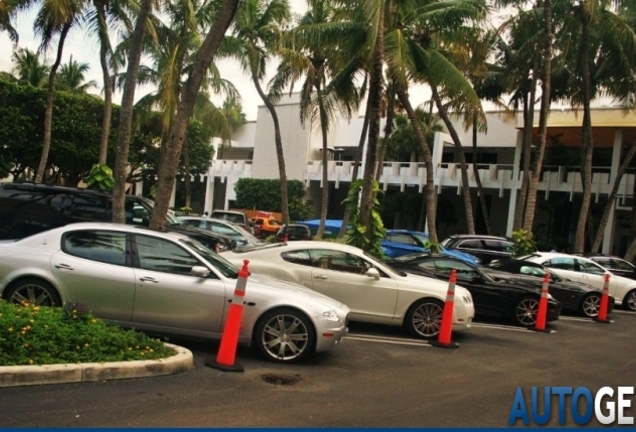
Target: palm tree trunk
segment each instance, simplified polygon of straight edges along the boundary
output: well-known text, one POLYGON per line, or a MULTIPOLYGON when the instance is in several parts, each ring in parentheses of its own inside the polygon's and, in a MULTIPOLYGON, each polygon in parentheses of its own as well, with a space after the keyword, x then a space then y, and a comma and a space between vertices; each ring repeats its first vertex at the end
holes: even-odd
POLYGON ((185 179, 184 177, 186 198, 185 200, 186 214, 189 214, 191 207, 191 197, 192 193, 191 188, 191 176, 189 147, 187 138, 184 143, 183 149, 184 163, 184 169, 185 179))
POLYGON ((423 156, 426 169, 426 174, 425 197, 426 204, 429 240, 434 243, 438 243, 436 224, 437 198, 434 186, 434 176, 432 159, 432 155, 424 132, 409 99, 408 93, 404 87, 404 84, 398 83, 397 90, 397 94, 400 101, 407 114, 423 152, 423 156))
POLYGON ((200 48, 196 53, 190 74, 184 88, 178 107, 176 116, 171 129, 170 138, 167 144, 165 163, 160 166, 158 176, 156 202, 151 219, 150 226, 155 229, 164 227, 176 174, 179 157, 186 136, 187 126, 193 112, 200 86, 208 68, 236 12, 239 0, 226 0, 218 12, 214 22, 200 48))
POLYGON ((112 107, 113 79, 110 75, 107 59, 110 44, 104 9, 104 4, 101 4, 96 7, 98 17, 100 46, 100 63, 102 72, 104 87, 104 110, 98 160, 98 164, 105 165, 107 161, 107 152, 111 125, 112 107))
POLYGON ((371 221, 371 214, 373 206, 373 185, 376 161, 377 144, 379 139, 380 125, 380 107, 382 88, 382 73, 384 54, 384 21, 385 11, 383 6, 378 15, 377 34, 373 49, 370 72, 369 95, 367 103, 371 106, 367 114, 370 116, 369 127, 369 132, 363 177, 360 204, 360 223, 366 227, 370 236, 373 230, 370 229, 371 221))
MULTIPOLYGON (((362 157, 364 145, 365 145, 368 130, 369 120, 369 105, 367 104, 362 130, 360 136, 357 150, 355 154, 350 187, 358 177, 359 169, 359 165, 362 157)), ((348 206, 346 206, 342 222, 338 235, 338 239, 344 237, 348 228, 350 217, 350 211, 348 206)))
POLYGON ((538 77, 537 73, 538 67, 538 61, 534 61, 535 66, 531 83, 529 101, 527 94, 524 94, 523 103, 524 126, 522 142, 523 152, 523 175, 521 187, 516 205, 513 226, 515 230, 523 227, 528 191, 528 187, 530 182, 531 174, 532 140, 532 133, 534 118, 534 104, 536 96, 536 89, 538 77))
POLYGON ((531 233, 535 214, 538 185, 541 173, 547 138, 547 123, 550 111, 551 79, 552 47, 552 5, 551 0, 544 0, 544 14, 545 36, 543 52, 542 90, 540 116, 539 121, 539 139, 538 148, 535 161, 534 168, 528 188, 528 194, 527 198, 524 222, 524 228, 531 233))
POLYGON ((383 140, 379 146, 377 158, 377 167, 375 177, 376 182, 379 182, 382 174, 387 145, 387 141, 392 132, 394 116, 395 116, 395 93, 391 86, 387 90, 387 114, 383 140))
POLYGON ((582 16, 581 41, 580 47, 581 51, 581 73, 583 84, 583 110, 582 138, 583 144, 581 150, 581 172, 583 191, 582 203, 576 230, 575 238, 574 253, 583 253, 585 246, 585 234, 586 222, 591 202, 593 141, 592 132, 590 103, 591 95, 590 86, 589 41, 589 17, 586 13, 582 16))
POLYGON ((327 153, 328 147, 327 114, 324 106, 322 90, 319 83, 315 86, 319 108, 320 122, 322 141, 322 189, 320 222, 315 237, 316 240, 321 240, 324 234, 329 202, 328 200, 329 196, 328 169, 328 157, 327 153))
POLYGON ((477 165, 477 156, 478 152, 477 141, 477 134, 476 115, 473 121, 472 135, 473 141, 473 165, 472 163, 474 177, 475 177, 477 188, 477 192, 479 197, 480 203, 486 227, 487 234, 492 236, 492 229, 490 224, 489 213, 486 202, 482 185, 477 165))
POLYGON ((609 216, 614 205, 620 184, 621 181, 636 152, 636 142, 630 148, 619 168, 610 193, 600 221, 598 229, 592 245, 591 252, 594 253, 598 253, 604 234, 605 228, 609 219, 609 216))
POLYGON ((462 183, 462 192, 465 209, 467 229, 467 234, 474 234, 475 230, 472 205, 468 175, 467 165, 463 148, 458 135, 449 117, 445 107, 443 106, 441 98, 435 85, 431 85, 432 95, 438 110, 438 113, 446 126, 453 140, 455 148, 455 151, 458 156, 460 164, 462 183))
POLYGON ((279 172, 281 191, 281 203, 282 223, 286 225, 290 223, 288 189, 285 162, 280 125, 276 110, 274 105, 264 92, 261 86, 255 70, 252 70, 252 80, 261 99, 266 106, 272 118, 275 132, 275 143, 279 172))
POLYGON ((152 12, 153 6, 153 0, 142 0, 134 31, 132 37, 125 82, 120 110, 120 114, 114 177, 115 182, 113 190, 113 223, 125 223, 125 207, 126 179, 130 142, 132 130, 133 109, 135 93, 140 62, 148 20, 152 12))
POLYGON ((52 66, 49 74, 44 123, 44 136, 42 152, 37 171, 35 181, 37 183, 42 183, 48 160, 51 144, 52 126, 53 106, 55 94, 55 78, 56 72, 60 64, 65 40, 71 27, 71 24, 65 24, 61 31, 58 43, 56 59, 52 66))

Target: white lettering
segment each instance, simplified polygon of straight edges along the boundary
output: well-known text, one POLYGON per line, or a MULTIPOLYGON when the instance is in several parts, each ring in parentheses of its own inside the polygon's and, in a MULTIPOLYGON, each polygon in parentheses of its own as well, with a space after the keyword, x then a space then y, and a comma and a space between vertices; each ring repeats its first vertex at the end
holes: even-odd
POLYGON ((596 417, 600 423, 606 425, 610 424, 615 421, 615 403, 612 401, 608 401, 606 404, 606 408, 608 412, 607 416, 604 415, 601 409, 601 405, 603 397, 606 396, 613 397, 615 391, 610 387, 603 387, 597 392, 594 404, 595 412, 596 417))
POLYGON ((634 396, 634 387, 618 387, 617 397, 618 423, 620 425, 634 425, 634 417, 629 416, 625 416, 624 409, 626 408, 630 408, 632 405, 631 397, 627 398, 625 396, 634 396))

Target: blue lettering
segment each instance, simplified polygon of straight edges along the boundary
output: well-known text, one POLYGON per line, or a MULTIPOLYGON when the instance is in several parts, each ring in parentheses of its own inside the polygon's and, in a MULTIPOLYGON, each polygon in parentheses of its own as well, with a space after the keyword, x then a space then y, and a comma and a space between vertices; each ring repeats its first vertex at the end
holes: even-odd
POLYGON ((525 401, 521 387, 517 387, 511 411, 508 422, 510 425, 514 425, 517 419, 521 418, 525 425, 529 425, 529 418, 525 401))
POLYGON ((544 405, 543 414, 541 417, 539 414, 538 387, 532 387, 532 397, 531 401, 532 415, 533 421, 538 425, 544 425, 549 421, 551 413, 550 392, 550 387, 544 387, 544 405))
POLYGON ((559 395, 559 424, 564 426, 565 422, 565 396, 573 393, 572 387, 552 387, 552 394, 559 395))
POLYGON ((591 392, 588 388, 584 387, 578 387, 574 392, 572 397, 571 404, 571 410, 574 421, 579 425, 586 425, 590 421, 593 414, 593 396, 591 392), (580 415, 579 408, 578 410, 579 401, 578 403, 580 397, 585 397, 587 404, 586 410, 584 415, 580 415))

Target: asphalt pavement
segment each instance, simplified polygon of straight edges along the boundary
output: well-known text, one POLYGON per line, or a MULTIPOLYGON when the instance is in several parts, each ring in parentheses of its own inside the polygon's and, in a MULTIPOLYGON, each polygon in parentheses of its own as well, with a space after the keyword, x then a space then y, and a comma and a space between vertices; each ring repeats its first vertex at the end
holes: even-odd
MULTIPOLYGON (((218 344, 170 341, 193 351, 195 368, 181 374, 150 378, 25 387, 0 388, 0 427, 344 427, 461 427, 466 426, 499 427, 507 426, 516 390, 519 385, 528 396, 532 386, 587 386, 593 393, 601 387, 635 386, 636 378, 636 313, 617 311, 611 315, 613 324, 602 324, 576 317, 565 317, 549 326, 553 333, 539 333, 497 322, 476 323, 470 331, 453 336, 459 349, 437 348, 406 336, 400 330, 374 326, 352 325, 349 336, 334 351, 320 355, 302 364, 282 365, 264 361, 248 349, 240 349, 236 359, 246 368, 244 373, 223 372, 204 366, 205 359, 216 356, 218 344)), ((554 402, 549 425, 559 426, 554 402)), ((636 415, 635 403, 632 399, 631 415, 636 415)), ((571 417, 566 417, 566 425, 573 425, 571 417)))

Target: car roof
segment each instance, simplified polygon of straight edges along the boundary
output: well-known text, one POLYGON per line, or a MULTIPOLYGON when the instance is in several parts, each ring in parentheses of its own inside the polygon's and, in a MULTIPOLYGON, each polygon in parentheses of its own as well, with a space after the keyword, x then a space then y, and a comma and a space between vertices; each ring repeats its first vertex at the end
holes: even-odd
POLYGON ((228 214, 245 216, 245 213, 240 211, 221 210, 211 210, 213 211, 209 214, 216 214, 214 213, 221 214, 228 214))
POLYGON ((504 237, 498 236, 487 235, 473 234, 455 234, 448 237, 451 239, 472 239, 495 240, 500 240, 508 242, 510 242, 510 240, 504 237))
POLYGON ((53 232, 63 232, 73 230, 80 230, 84 229, 89 230, 113 230, 131 233, 140 233, 170 238, 176 240, 189 238, 187 236, 179 233, 152 229, 148 227, 136 225, 131 225, 103 222, 77 222, 37 233, 19 240, 19 242, 29 239, 33 239, 37 237, 45 236, 53 232))
POLYGON ((287 250, 308 249, 331 249, 344 252, 359 253, 363 253, 363 251, 357 247, 345 244, 333 242, 313 240, 302 240, 300 241, 295 241, 287 243, 282 242, 274 243, 267 243, 264 245, 253 247, 243 248, 233 251, 238 254, 251 252, 279 250, 283 251, 287 250))
POLYGON ((422 235, 428 237, 428 234, 420 231, 415 230, 401 229, 390 229, 386 231, 387 234, 392 233, 400 233, 417 234, 422 235))

